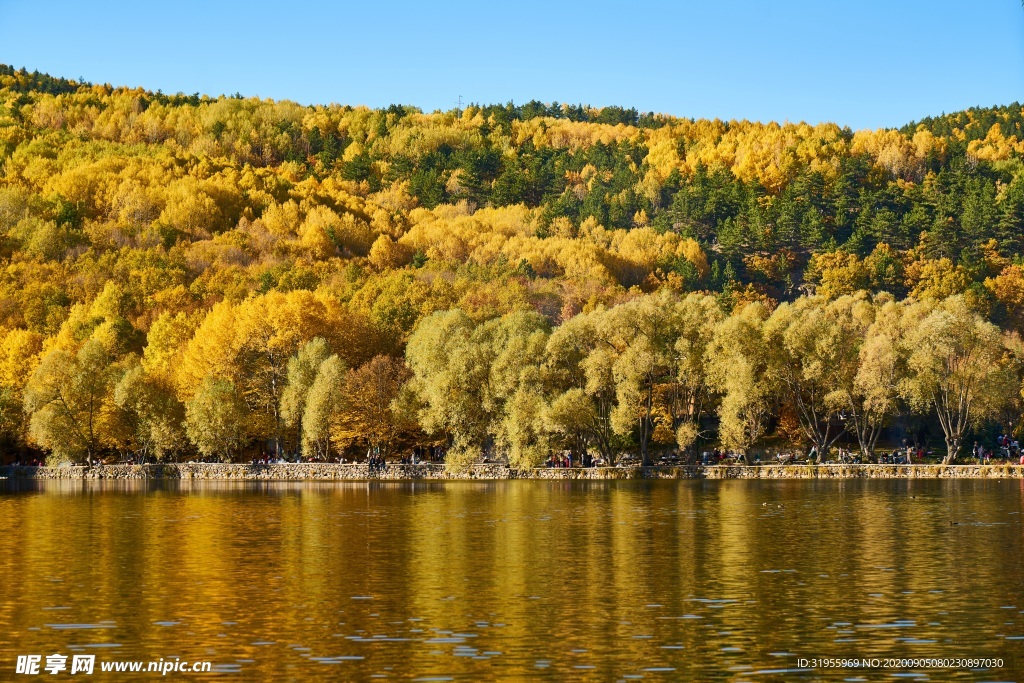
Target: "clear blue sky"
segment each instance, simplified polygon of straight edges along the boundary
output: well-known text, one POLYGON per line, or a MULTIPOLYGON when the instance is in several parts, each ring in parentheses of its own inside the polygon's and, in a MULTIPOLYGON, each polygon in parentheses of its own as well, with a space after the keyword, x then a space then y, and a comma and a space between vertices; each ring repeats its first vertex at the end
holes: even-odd
POLYGON ((1019 0, 857 0, 852 2, 765 0, 578 2, 523 0, 515 2, 220 2, 212 0, 77 2, 0 0, 0 62, 68 77, 175 92, 234 93, 295 100, 301 103, 411 104, 427 110, 453 108, 460 94, 465 102, 553 101, 623 106, 690 117, 717 117, 727 119, 833 121, 855 128, 897 126, 922 117, 972 106, 1024 101, 1024 8, 1019 0))

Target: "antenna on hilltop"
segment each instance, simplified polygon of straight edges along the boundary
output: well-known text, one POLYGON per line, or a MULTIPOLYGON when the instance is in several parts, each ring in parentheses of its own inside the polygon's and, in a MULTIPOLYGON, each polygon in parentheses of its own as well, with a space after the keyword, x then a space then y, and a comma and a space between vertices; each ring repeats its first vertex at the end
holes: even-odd
POLYGON ((461 97, 461 93, 458 97, 457 103, 457 107, 460 111, 463 107, 462 96, 461 97))

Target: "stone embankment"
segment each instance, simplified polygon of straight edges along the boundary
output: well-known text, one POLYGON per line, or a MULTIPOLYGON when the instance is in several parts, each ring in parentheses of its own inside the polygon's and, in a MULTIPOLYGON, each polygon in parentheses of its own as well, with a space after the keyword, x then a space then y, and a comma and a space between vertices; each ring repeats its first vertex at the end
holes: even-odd
POLYGON ((778 465, 744 466, 737 465, 580 468, 540 468, 523 472, 497 464, 479 464, 461 472, 449 472, 440 464, 388 465, 371 469, 364 464, 304 463, 254 464, 199 463, 169 463, 150 465, 127 465, 44 467, 10 466, 0 467, 0 477, 20 479, 111 480, 163 479, 172 480, 347 481, 383 480, 402 481, 431 480, 489 480, 522 479, 578 480, 659 479, 781 479, 920 478, 1024 478, 1024 467, 1017 465, 778 465))

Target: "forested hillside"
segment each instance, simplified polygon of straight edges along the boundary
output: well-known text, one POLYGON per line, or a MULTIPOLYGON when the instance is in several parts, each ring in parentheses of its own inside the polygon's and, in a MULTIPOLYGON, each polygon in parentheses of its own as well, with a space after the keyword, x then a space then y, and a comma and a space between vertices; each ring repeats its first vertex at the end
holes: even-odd
POLYGON ((0 66, 0 422, 8 460, 40 451, 61 462, 102 456, 246 458, 261 454, 330 458, 372 452, 390 456, 417 445, 445 446, 456 463, 490 454, 527 467, 562 449, 605 456, 714 442, 745 452, 766 438, 828 449, 838 432, 870 453, 880 430, 902 415, 937 420, 954 454, 971 428, 1018 425, 1020 395, 1019 330, 1024 321, 1024 108, 1020 104, 941 115, 894 130, 851 131, 840 126, 693 120, 622 109, 530 102, 429 113, 397 105, 382 109, 153 92, 75 82, 0 66), (970 407, 947 405, 953 389, 970 407))

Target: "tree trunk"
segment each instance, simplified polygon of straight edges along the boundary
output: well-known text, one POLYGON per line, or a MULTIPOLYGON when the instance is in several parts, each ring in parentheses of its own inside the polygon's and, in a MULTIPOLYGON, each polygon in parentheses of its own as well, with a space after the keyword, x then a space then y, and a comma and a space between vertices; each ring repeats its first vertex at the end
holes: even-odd
POLYGON ((961 439, 957 437, 946 437, 947 453, 943 460, 943 465, 949 465, 954 462, 959 452, 961 445, 961 439))
POLYGON ((653 421, 651 417, 653 402, 653 381, 648 383, 648 389, 644 407, 644 412, 641 418, 640 426, 641 466, 650 466, 651 462, 649 454, 649 445, 651 434, 653 431, 653 421))

